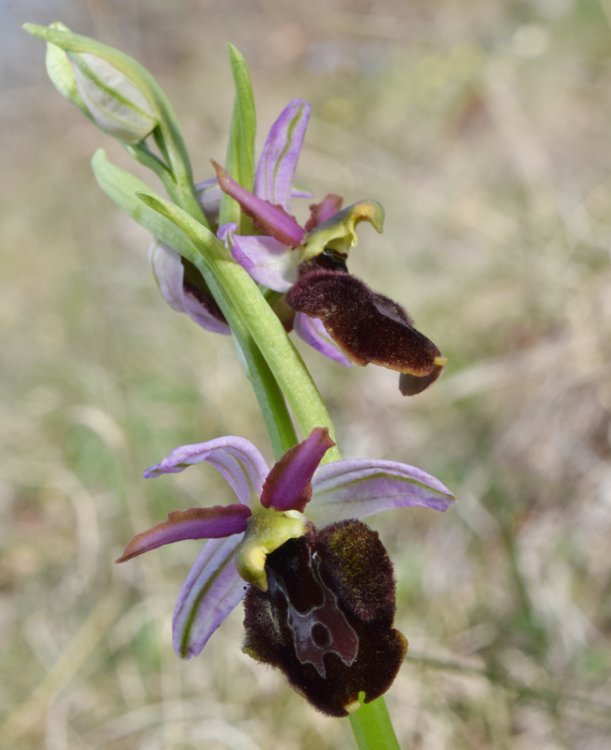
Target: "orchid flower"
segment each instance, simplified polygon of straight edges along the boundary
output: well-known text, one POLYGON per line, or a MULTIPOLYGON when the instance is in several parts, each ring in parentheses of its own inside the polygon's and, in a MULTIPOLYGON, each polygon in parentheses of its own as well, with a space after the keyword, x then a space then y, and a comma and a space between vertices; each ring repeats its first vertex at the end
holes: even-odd
POLYGON ((284 294, 292 315, 288 320, 300 337, 323 354, 343 364, 378 364, 400 372, 400 390, 405 396, 421 392, 437 378, 447 361, 434 344, 414 327, 411 318, 399 304, 376 292, 348 272, 346 264, 349 249, 357 243, 356 226, 362 221, 369 221, 379 233, 383 229, 384 213, 380 204, 370 200, 361 201, 342 210, 342 197, 328 194, 320 203, 310 206, 310 216, 303 228, 289 212, 288 187, 295 170, 307 122, 305 102, 301 104, 303 114, 290 119, 283 113, 268 135, 258 173, 266 177, 255 182, 254 192, 250 193, 233 179, 221 166, 213 162, 220 188, 236 200, 262 233, 245 237, 223 228, 224 236, 229 242, 233 256, 260 285, 284 294), (291 129, 295 121, 300 126, 291 129))
POLYGON ((212 635, 247 592, 245 650, 256 658, 284 669, 292 684, 323 712, 342 716, 362 689, 370 700, 387 690, 405 653, 405 640, 391 628, 394 611, 394 581, 390 562, 376 534, 356 520, 385 510, 417 506, 443 511, 454 501, 451 492, 437 479, 415 467, 393 461, 348 459, 320 465, 326 451, 334 445, 326 428, 315 428, 306 439, 288 451, 270 470, 258 449, 245 438, 227 437, 176 448, 168 456, 145 472, 147 478, 179 472, 201 461, 212 464, 225 478, 239 502, 172 512, 165 521, 133 537, 117 562, 122 562, 153 549, 184 539, 208 539, 181 589, 173 619, 173 645, 178 654, 187 659, 199 653, 212 635), (279 617, 285 627, 281 650, 288 657, 284 659, 269 641, 270 618, 279 617), (388 652, 389 669, 373 668, 367 654, 388 652), (334 653, 339 667, 327 672, 324 659, 334 653))
MULTIPOLYGON (((283 110, 269 131, 255 175, 254 191, 261 199, 276 202, 289 211, 291 198, 310 198, 311 193, 293 188, 292 181, 310 113, 310 105, 300 100, 293 100, 283 110)), ((153 240, 148 252, 153 272, 163 297, 173 309, 186 314, 200 326, 211 332, 229 334, 230 330, 212 296, 198 272, 173 249, 157 240, 153 240)), ((210 226, 214 231, 219 231, 219 215, 222 194, 216 176, 196 185, 196 196, 210 226)), ((220 228, 219 236, 223 239, 228 228, 220 228)), ((344 359, 340 352, 332 346, 340 360, 344 359)))

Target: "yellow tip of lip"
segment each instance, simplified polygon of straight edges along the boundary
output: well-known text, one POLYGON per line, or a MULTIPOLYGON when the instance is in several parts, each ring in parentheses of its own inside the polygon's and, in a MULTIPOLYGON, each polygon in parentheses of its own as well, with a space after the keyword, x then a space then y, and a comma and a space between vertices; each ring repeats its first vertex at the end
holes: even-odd
POLYGON ((345 705, 344 708, 349 714, 356 712, 361 706, 361 704, 359 700, 358 699, 354 701, 345 705))
POLYGON ((434 360, 434 365, 441 367, 444 367, 448 362, 448 358, 444 356, 436 356, 434 360))

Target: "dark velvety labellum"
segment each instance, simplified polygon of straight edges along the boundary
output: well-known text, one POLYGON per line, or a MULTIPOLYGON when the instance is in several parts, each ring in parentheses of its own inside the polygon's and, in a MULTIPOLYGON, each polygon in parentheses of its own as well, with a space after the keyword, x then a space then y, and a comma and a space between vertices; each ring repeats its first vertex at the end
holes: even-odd
POLYGON ((296 310, 321 319, 331 337, 354 362, 361 365, 372 363, 384 366, 419 378, 428 377, 436 368, 435 360, 441 353, 431 341, 412 326, 412 321, 400 305, 392 300, 371 290, 362 282, 350 274, 329 270, 319 269, 305 272, 287 294, 287 302, 296 310))
POLYGON ((325 270, 329 270, 338 272, 349 273, 346 262, 347 258, 346 254, 330 249, 325 249, 323 252, 310 261, 305 263, 300 266, 300 275, 305 275, 308 271, 325 270))
POLYGON ((436 365, 433 369, 431 373, 425 376, 419 377, 405 373, 401 373, 399 377, 399 389, 402 395, 407 396, 412 396, 422 392, 430 385, 437 380, 443 369, 441 366, 436 365))
POLYGON ((346 716, 346 707, 358 700, 359 692, 365 691, 367 703, 384 693, 391 684, 405 655, 406 641, 400 633, 391 627, 395 609, 395 590, 392 566, 378 535, 359 521, 346 521, 323 528, 320 533, 311 529, 305 537, 289 541, 267 557, 266 571, 269 585, 267 593, 249 586, 245 601, 245 651, 256 659, 282 669, 293 687, 324 713, 335 716, 346 716))

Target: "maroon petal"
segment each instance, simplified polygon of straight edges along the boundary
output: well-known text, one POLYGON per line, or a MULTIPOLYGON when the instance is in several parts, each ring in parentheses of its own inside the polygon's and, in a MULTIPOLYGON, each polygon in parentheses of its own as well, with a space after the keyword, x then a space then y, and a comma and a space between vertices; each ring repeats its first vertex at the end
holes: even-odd
POLYGON ((288 247, 295 247, 300 244, 304 236, 304 230, 300 227, 295 218, 279 205, 274 205, 249 192, 233 179, 218 163, 213 160, 212 164, 216 172, 219 185, 224 192, 236 200, 246 214, 254 219, 258 227, 288 247))
POLYGON ((311 231, 317 226, 328 219, 329 219, 340 211, 343 203, 343 198, 335 194, 327 194, 323 200, 319 203, 310 205, 310 216, 304 227, 307 233, 311 231))
POLYGON ((381 365, 405 374, 402 391, 406 396, 421 391, 437 378, 446 360, 435 345, 415 328, 407 313, 400 305, 386 297, 372 291, 362 281, 347 273, 313 268, 305 272, 287 294, 287 302, 295 310, 321 319, 331 337, 351 360, 360 365, 371 363, 381 365))
POLYGON ((123 553, 115 562, 123 562, 143 553, 167 544, 188 539, 202 539, 226 537, 244 531, 251 514, 250 509, 243 503, 223 506, 215 506, 207 508, 192 508, 185 511, 175 511, 170 513, 167 520, 144 532, 139 533, 131 539, 123 553))
POLYGON ((315 428, 306 439, 288 451, 272 468, 265 481, 261 496, 261 504, 265 507, 272 507, 279 511, 290 510, 303 511, 312 494, 311 479, 326 451, 335 444, 330 437, 327 428, 315 428))

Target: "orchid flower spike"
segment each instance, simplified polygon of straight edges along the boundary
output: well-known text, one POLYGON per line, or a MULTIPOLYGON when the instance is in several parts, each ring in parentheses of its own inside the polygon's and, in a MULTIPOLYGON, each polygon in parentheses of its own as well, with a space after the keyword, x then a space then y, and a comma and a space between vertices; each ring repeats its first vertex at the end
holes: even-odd
POLYGON ((171 512, 166 521, 133 537, 117 562, 123 562, 153 549, 184 539, 208 539, 181 589, 173 619, 173 644, 179 655, 188 658, 197 654, 246 593, 245 652, 284 671, 292 685, 320 710, 331 715, 345 715, 364 690, 367 702, 382 694, 392 682, 405 653, 406 641, 392 626, 395 608, 394 580, 390 561, 377 535, 357 519, 386 510, 417 506, 443 511, 454 501, 451 493, 438 479, 410 465, 384 460, 346 460, 320 465, 326 451, 334 444, 325 428, 315 428, 306 439, 285 453, 270 470, 258 449, 245 438, 227 437, 177 448, 145 473, 146 478, 179 472, 201 461, 212 464, 224 476, 239 502, 171 512))

